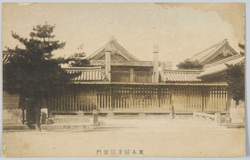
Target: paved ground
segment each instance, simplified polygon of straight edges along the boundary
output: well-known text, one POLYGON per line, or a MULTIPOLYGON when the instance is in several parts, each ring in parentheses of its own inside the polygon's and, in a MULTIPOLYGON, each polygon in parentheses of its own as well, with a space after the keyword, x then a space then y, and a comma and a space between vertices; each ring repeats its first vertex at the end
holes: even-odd
POLYGON ((87 157, 96 156, 113 157, 111 156, 123 157, 127 156, 131 157, 150 156, 162 157, 167 156, 176 156, 180 157, 185 156, 193 157, 210 155, 216 157, 227 156, 243 156, 245 152, 245 128, 235 129, 228 129, 225 127, 219 127, 212 121, 204 119, 180 118, 172 120, 162 117, 140 117, 134 118, 128 117, 120 118, 99 118, 100 126, 93 128, 56 129, 49 131, 38 132, 27 130, 11 131, 11 130, 3 132, 3 151, 5 156, 10 157, 51 157, 55 156, 60 157, 87 157))

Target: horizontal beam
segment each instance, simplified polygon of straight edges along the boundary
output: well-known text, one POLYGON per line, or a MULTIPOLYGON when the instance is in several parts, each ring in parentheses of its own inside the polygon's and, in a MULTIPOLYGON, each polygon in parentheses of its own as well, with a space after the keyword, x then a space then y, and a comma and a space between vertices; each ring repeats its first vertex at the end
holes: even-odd
POLYGON ((100 65, 99 67, 66 67, 62 68, 65 69, 67 71, 75 71, 75 70, 79 71, 92 70, 100 70, 101 69, 100 65))
POLYGON ((106 82, 108 81, 104 82, 103 81, 97 82, 90 82, 84 81, 86 82, 71 82, 74 84, 88 84, 105 85, 139 85, 143 86, 141 85, 152 86, 227 86, 229 85, 225 82, 220 82, 204 83, 203 82, 197 83, 198 82, 192 83, 179 83, 181 82, 173 83, 138 83, 134 82, 132 83, 116 82, 106 82))
MULTIPOLYGON (((104 111, 101 110, 97 112, 100 113, 172 113, 172 111, 152 111, 154 110, 150 111, 146 111, 142 110, 138 111, 129 110, 117 111, 104 111)), ((90 114, 94 112, 92 111, 50 111, 50 113, 60 114, 61 112, 62 116, 64 114, 71 113, 80 114, 78 115, 86 114, 90 114)), ((194 112, 190 111, 176 111, 173 113, 180 115, 193 115, 194 112)), ((208 112, 204 111, 204 113, 210 114, 208 113, 213 114, 217 112, 218 111, 212 111, 208 112)), ((224 112, 219 112, 222 114, 230 114, 226 111, 222 111, 224 112)))
MULTIPOLYGON (((153 65, 152 61, 111 61, 111 66, 140 66, 153 67, 153 65)), ((90 65, 97 66, 105 66, 105 60, 91 60, 90 63, 90 65)))

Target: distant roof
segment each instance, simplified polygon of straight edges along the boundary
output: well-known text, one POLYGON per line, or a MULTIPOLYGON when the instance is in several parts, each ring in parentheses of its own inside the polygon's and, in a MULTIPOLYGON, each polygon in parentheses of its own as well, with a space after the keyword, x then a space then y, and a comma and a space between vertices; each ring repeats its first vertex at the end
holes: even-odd
POLYGON ((230 61, 243 57, 244 56, 240 54, 236 54, 238 55, 231 56, 221 60, 215 62, 210 64, 204 65, 204 69, 208 68, 221 64, 223 64, 230 61))
POLYGON ((115 37, 111 37, 108 43, 107 43, 92 54, 91 55, 87 57, 87 59, 92 60, 97 60, 103 56, 104 56, 106 50, 110 50, 111 52, 111 54, 117 54, 121 56, 127 60, 128 61, 140 61, 140 60, 127 51, 127 50, 118 43, 116 38, 115 37))
POLYGON ((105 75, 101 68, 99 67, 70 67, 68 68, 63 68, 69 73, 80 73, 78 72, 82 73, 78 76, 72 79, 75 82, 92 81, 103 81, 105 79, 105 75))
POLYGON ((223 63, 209 67, 210 68, 205 68, 204 71, 197 77, 199 78, 215 74, 222 72, 227 69, 227 65, 226 64, 232 65, 242 63, 246 62, 245 61, 245 57, 243 56, 239 57, 237 59, 233 59, 224 63, 223 63))
POLYGON ((9 58, 9 57, 13 56, 11 54, 6 51, 3 51, 2 60, 3 65, 4 64, 8 62, 9 58))
POLYGON ((189 59, 193 61, 196 60, 200 61, 198 62, 204 65, 210 63, 215 58, 219 55, 223 55, 225 58, 229 56, 237 55, 238 54, 229 44, 229 43, 227 39, 224 39, 224 40, 211 46, 204 50, 196 54, 192 57, 189 59))
POLYGON ((161 80, 163 82, 200 82, 201 80, 196 77, 203 71, 199 70, 165 70, 160 72, 161 80))

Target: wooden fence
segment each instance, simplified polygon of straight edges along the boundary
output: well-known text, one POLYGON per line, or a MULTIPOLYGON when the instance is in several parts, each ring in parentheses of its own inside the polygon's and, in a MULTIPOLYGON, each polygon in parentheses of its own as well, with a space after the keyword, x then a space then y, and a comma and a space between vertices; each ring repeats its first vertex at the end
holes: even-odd
POLYGON ((228 98, 226 88, 221 86, 156 86, 134 85, 75 85, 66 92, 60 93, 52 98, 50 102, 50 110, 54 112, 77 112, 81 111, 86 112, 91 112, 95 109, 105 112, 112 111, 122 111, 126 112, 131 111, 150 111, 154 112, 169 111, 172 103, 174 107, 175 112, 183 112, 204 111, 209 112, 226 111, 228 110, 227 105, 228 98))

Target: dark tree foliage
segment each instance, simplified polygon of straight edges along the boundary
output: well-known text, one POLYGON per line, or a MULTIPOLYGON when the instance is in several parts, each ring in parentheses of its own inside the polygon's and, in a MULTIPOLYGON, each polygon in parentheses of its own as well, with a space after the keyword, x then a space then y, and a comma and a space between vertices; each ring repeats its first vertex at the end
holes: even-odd
POLYGON ((177 65, 176 66, 180 69, 203 69, 203 65, 199 63, 199 61, 198 60, 192 61, 190 59, 186 59, 186 60, 183 61, 185 62, 181 62, 177 65))
POLYGON ((3 89, 9 93, 14 94, 20 94, 20 99, 31 98, 33 111, 31 114, 36 114, 36 129, 40 131, 40 115, 42 103, 44 99, 46 99, 64 88, 71 80, 75 75, 71 75, 69 74, 59 66, 60 61, 55 59, 51 59, 53 51, 64 47, 66 43, 61 43, 53 38, 56 37, 52 33, 55 26, 51 26, 47 24, 43 25, 38 25, 33 28, 33 32, 30 33, 30 38, 22 38, 17 34, 13 32, 12 33, 13 38, 19 41, 23 45, 21 48, 17 46, 16 48, 12 49, 8 48, 8 52, 13 55, 9 58, 8 63, 4 64, 3 69, 3 89))

